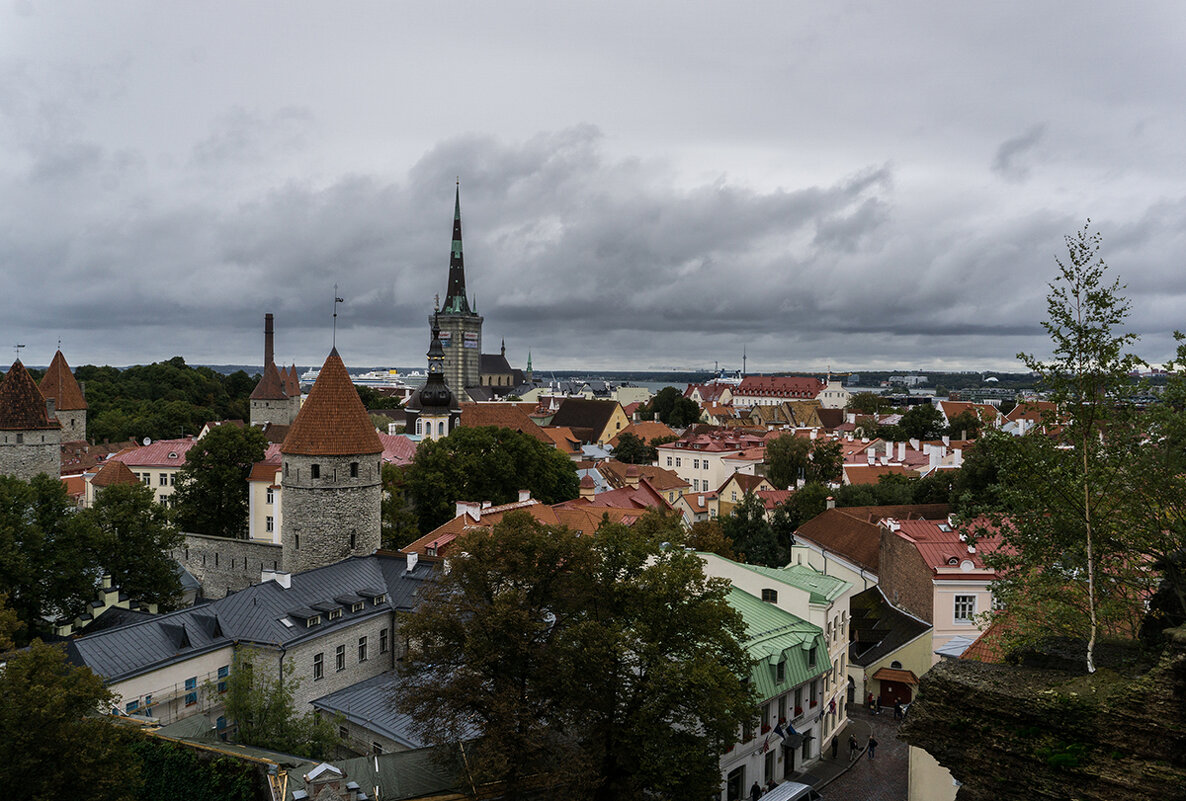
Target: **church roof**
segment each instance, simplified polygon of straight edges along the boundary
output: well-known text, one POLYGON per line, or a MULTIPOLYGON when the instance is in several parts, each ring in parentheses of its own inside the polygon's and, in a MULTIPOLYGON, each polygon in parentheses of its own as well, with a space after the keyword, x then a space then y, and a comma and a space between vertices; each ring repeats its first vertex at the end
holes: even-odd
POLYGON ((484 375, 489 374, 513 374, 513 369, 509 364, 504 354, 499 353, 497 354, 480 354, 480 373, 484 375))
POLYGON ((286 379, 282 378, 279 371, 274 362, 271 362, 265 366, 262 378, 249 397, 253 400, 284 400, 288 398, 285 386, 286 379))
POLYGON ((39 386, 42 395, 46 398, 52 398, 55 402, 55 409, 63 411, 85 410, 88 408, 80 387, 62 353, 58 350, 39 386))
POLYGON ((48 415, 45 398, 29 373, 18 358, 0 382, 0 430, 29 430, 60 429, 60 423, 48 415))
POLYGON ((449 275, 445 302, 440 312, 444 314, 453 314, 470 315, 475 314, 470 308, 466 294, 465 276, 462 249, 461 224, 458 182, 455 204, 455 215, 449 267, 449 275))
POLYGON ((281 448, 282 454, 327 455, 380 454, 384 449, 342 361, 335 347, 326 359, 281 448))

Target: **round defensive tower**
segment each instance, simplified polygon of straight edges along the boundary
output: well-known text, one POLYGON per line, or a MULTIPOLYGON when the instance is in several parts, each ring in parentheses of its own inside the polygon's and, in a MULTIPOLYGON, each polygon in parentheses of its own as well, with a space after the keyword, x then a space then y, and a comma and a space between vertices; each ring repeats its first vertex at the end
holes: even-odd
POLYGON ((350 556, 370 554, 380 547, 381 464, 382 444, 335 347, 329 355, 281 447, 282 462, 281 493, 281 539, 284 570, 298 572, 339 561, 350 556))
POLYGON ((0 381, 0 473, 27 481, 42 472, 56 479, 60 473, 61 425, 53 414, 52 403, 48 403, 30 374, 18 359, 0 381))
POLYGON ((54 414, 61 425, 61 440, 65 442, 86 441, 87 404, 82 391, 60 349, 56 353, 45 375, 40 382, 39 388, 45 399, 53 404, 54 414))

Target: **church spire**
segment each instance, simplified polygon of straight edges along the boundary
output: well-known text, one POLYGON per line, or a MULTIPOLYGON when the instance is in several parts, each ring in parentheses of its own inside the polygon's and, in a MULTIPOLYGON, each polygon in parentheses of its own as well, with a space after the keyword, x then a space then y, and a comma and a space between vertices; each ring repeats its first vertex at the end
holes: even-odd
POLYGON ((455 213, 449 270, 448 286, 444 305, 441 311, 446 314, 472 314, 466 295, 466 291, 462 244, 459 186, 458 179, 455 200, 455 213))

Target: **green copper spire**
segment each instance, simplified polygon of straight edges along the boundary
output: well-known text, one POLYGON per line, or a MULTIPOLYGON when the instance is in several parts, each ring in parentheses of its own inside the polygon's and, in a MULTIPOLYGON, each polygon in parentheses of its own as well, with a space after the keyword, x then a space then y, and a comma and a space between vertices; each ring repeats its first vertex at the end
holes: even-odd
POLYGON ((458 179, 455 202, 455 213, 450 260, 447 292, 444 304, 441 311, 446 314, 472 314, 466 295, 462 242, 459 191, 459 181, 458 179))

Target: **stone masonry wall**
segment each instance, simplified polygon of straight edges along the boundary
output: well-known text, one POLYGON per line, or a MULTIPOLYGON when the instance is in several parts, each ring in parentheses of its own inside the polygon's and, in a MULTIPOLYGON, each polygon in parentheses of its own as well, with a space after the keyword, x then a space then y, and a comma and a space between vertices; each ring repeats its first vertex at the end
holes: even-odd
POLYGON ((882 528, 881 538, 878 581, 886 598, 896 606, 930 623, 934 622, 933 604, 934 596, 932 573, 913 544, 899 536, 882 528))
POLYGON ((174 556, 202 585, 204 597, 214 599, 223 597, 229 592, 238 591, 260 582, 261 570, 283 569, 282 550, 280 545, 264 541, 230 539, 223 537, 185 533, 183 546, 174 551, 174 556))
MULTIPOLYGON (((438 316, 440 331, 449 334, 449 344, 445 349, 444 374, 448 387, 460 398, 466 386, 478 385, 480 381, 481 334, 483 318, 479 316, 460 316, 442 314, 438 316), (466 333, 477 334, 477 348, 464 348, 464 337, 466 333)), ((430 329, 433 317, 429 317, 430 329)))
POLYGON ((345 627, 327 631, 326 635, 289 648, 284 657, 286 662, 291 660, 296 666, 294 676, 300 679, 300 686, 294 697, 294 704, 298 710, 310 701, 390 670, 394 668, 395 640, 394 614, 389 610, 345 627), (314 681, 314 659, 316 654, 322 654, 323 678, 314 681), (336 648, 344 645, 345 665, 343 671, 338 671, 336 665, 336 648), (358 658, 359 638, 365 636, 367 641, 367 659, 360 662, 358 658), (380 653, 381 632, 385 627, 388 632, 387 653, 380 653))
POLYGON ((65 442, 86 441, 86 409, 66 411, 58 410, 54 413, 61 426, 61 441, 65 442))
POLYGON ((283 529, 281 535, 284 569, 294 573, 339 561, 352 555, 369 555, 379 548, 381 537, 380 518, 381 492, 379 454, 338 457, 285 455, 282 473, 281 516, 283 529), (351 477, 351 464, 357 464, 358 477, 351 477), (319 477, 312 478, 313 466, 318 468, 319 477))
POLYGON ((299 407, 299 399, 296 399, 295 410, 293 399, 277 400, 258 400, 252 399, 250 403, 250 422, 252 426, 261 425, 268 422, 279 425, 290 425, 296 417, 296 411, 299 407))
POLYGON ((29 480, 41 473, 56 477, 60 474, 60 454, 61 432, 56 429, 25 431, 0 431, 0 474, 9 475, 24 480, 29 480))

